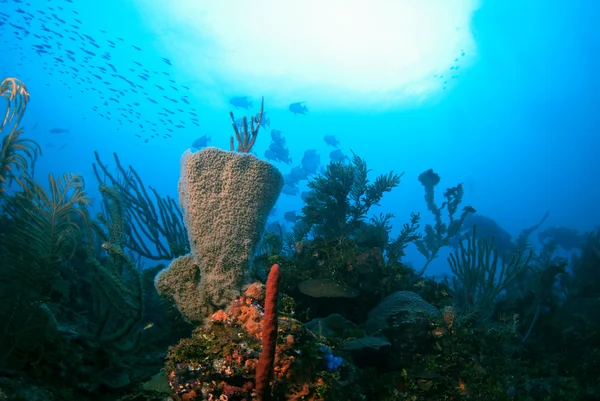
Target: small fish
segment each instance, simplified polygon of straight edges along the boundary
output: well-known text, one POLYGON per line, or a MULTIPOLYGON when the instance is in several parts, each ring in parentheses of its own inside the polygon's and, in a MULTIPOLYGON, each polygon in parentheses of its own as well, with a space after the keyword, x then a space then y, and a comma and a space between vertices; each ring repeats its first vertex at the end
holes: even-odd
MULTIPOLYGON (((266 116, 267 112, 263 112, 263 115, 261 120, 260 127, 266 129, 268 125, 270 128, 270 118, 267 118, 266 116)), ((256 117, 257 121, 258 119, 258 114, 256 117)))
POLYGON ((300 114, 305 115, 308 111, 308 110, 305 104, 304 106, 305 101, 301 102, 299 102, 293 103, 289 105, 289 110, 295 115, 300 114))
POLYGON ((273 142, 283 147, 284 145, 285 147, 285 138, 281 136, 282 132, 282 131, 274 129, 272 129, 271 132, 271 138, 273 142))
POLYGON ((297 184, 299 180, 294 175, 290 174, 285 174, 284 177, 284 181, 285 185, 287 185, 293 187, 297 184))
POLYGON ((304 155, 301 161, 302 168, 306 173, 311 174, 316 174, 320 163, 320 157, 317 153, 315 149, 305 151, 304 155))
POLYGON ((284 185, 282 191, 283 194, 288 195, 295 196, 293 195, 298 195, 298 188, 287 185, 284 185))
POLYGON ((282 145, 274 141, 270 143, 269 149, 277 154, 284 154, 286 151, 285 147, 282 145))
POLYGON ((349 158, 345 155, 343 153, 340 149, 338 149, 331 152, 330 152, 329 156, 331 161, 336 162, 342 162, 348 159, 349 158))
POLYGON ((275 161, 279 161, 279 160, 276 153, 269 149, 267 149, 264 154, 265 158, 268 160, 275 161))
POLYGON ((264 231, 274 233, 279 235, 283 232, 285 228, 280 225, 279 222, 275 221, 269 223, 264 231))
POLYGON ((291 223, 295 223, 297 220, 296 212, 294 209, 293 211, 289 211, 284 214, 284 219, 289 222, 291 223))
POLYGON ((333 147, 338 148, 339 142, 334 135, 325 135, 323 138, 326 144, 333 147))
POLYGON ((49 130, 49 132, 52 134, 58 134, 69 133, 69 131, 68 129, 58 128, 54 128, 49 130))
POLYGON ((234 97, 229 100, 230 104, 237 108, 241 107, 242 108, 247 109, 252 106, 252 102, 248 100, 251 98, 247 96, 243 96, 241 97, 234 97))
POLYGON ((301 166, 297 166, 297 167, 292 168, 290 173, 297 181, 304 180, 308 179, 308 173, 301 166))
POLYGON ((197 149, 201 149, 208 146, 208 144, 211 140, 211 136, 208 135, 204 135, 200 137, 193 142, 192 147, 197 149))
POLYGON ((149 323, 142 329, 145 330, 152 328, 154 325, 154 323, 153 322, 149 323))

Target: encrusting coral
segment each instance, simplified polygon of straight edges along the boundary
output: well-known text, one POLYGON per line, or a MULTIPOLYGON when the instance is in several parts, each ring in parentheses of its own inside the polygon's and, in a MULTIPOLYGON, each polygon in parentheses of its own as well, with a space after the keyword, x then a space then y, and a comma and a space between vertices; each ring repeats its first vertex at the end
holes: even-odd
POLYGON ((184 317, 192 323, 199 323, 211 313, 230 304, 238 295, 247 280, 253 256, 262 237, 268 215, 275 203, 283 186, 283 176, 274 166, 250 154, 224 151, 214 148, 207 148, 195 153, 188 151, 181 158, 181 174, 179 184, 180 203, 184 212, 184 220, 190 242, 191 254, 175 260, 172 265, 180 265, 185 261, 186 269, 167 268, 157 276, 156 287, 161 295, 173 298, 184 317), (182 286, 182 281, 191 279, 193 283, 182 286))
MULTIPOLYGON (((269 301, 269 291, 262 283, 254 283, 226 309, 219 310, 209 318, 205 327, 197 327, 190 338, 183 339, 169 350, 166 368, 168 381, 173 391, 171 395, 176 401, 213 400, 307 400, 320 401, 335 393, 340 394, 338 399, 355 400, 351 395, 355 387, 347 383, 344 387, 338 383, 338 378, 352 382, 353 377, 340 373, 328 373, 320 349, 323 344, 300 322, 290 317, 277 315, 274 303, 269 301), (273 345, 265 355, 265 342, 260 343, 267 331, 274 336, 267 341, 273 345), (269 368, 261 372, 261 360, 263 356, 271 362, 262 366, 269 368), (270 378, 267 388, 260 378, 270 378), (267 319, 277 319, 278 325, 273 325, 267 319)), ((275 286, 276 278, 271 273, 272 280, 267 282, 267 286, 275 286)))

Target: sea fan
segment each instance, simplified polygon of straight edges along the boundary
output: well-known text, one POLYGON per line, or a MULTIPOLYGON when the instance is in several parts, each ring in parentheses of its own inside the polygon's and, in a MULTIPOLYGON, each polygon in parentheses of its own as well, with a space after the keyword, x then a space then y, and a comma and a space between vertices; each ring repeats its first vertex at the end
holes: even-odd
POLYGON ((7 78, 0 85, 0 97, 7 98, 7 106, 4 118, 0 123, 0 134, 8 132, 2 139, 0 147, 0 194, 4 192, 7 181, 15 177, 14 171, 18 170, 27 172, 30 166, 32 167, 37 157, 42 152, 40 147, 34 140, 21 138, 23 128, 19 127, 22 118, 29 98, 29 94, 24 84, 16 78, 7 78))
POLYGON ((82 176, 66 174, 57 179, 49 175, 50 192, 45 191, 41 184, 26 175, 16 179, 22 190, 13 196, 5 198, 4 208, 7 218, 3 237, 5 249, 0 256, 0 320, 2 324, 0 332, 0 366, 17 367, 14 362, 25 363, 29 360, 28 355, 37 354, 44 343, 58 329, 58 325, 47 305, 54 288, 61 280, 61 267, 69 261, 82 237, 80 222, 84 222, 83 226, 87 226, 87 207, 91 202, 84 191, 82 176))

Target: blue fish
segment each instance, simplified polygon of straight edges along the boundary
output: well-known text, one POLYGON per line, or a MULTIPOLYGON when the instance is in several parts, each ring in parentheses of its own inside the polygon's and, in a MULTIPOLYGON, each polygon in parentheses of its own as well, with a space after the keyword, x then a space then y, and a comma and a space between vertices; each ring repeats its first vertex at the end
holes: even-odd
POLYGON ((279 161, 279 160, 276 153, 269 149, 267 149, 264 154, 265 158, 268 160, 275 161, 279 161))
POLYGON ((284 219, 289 222, 291 223, 295 223, 296 222, 298 218, 294 209, 293 211, 289 211, 284 214, 284 219))
POLYGON ((311 174, 316 174, 318 170, 318 167, 320 163, 320 157, 315 150, 306 150, 301 161, 302 168, 306 173, 311 174))
POLYGON ((339 142, 334 135, 325 135, 323 138, 327 145, 334 146, 332 147, 338 148, 339 142))
POLYGON ((288 185, 284 185, 282 191, 283 194, 293 196, 298 195, 298 189, 297 187, 293 187, 288 185))
POLYGON ((69 133, 69 130, 67 129, 58 128, 54 128, 49 131, 52 134, 58 134, 69 133))
POLYGON ((308 174, 302 167, 298 166, 291 169, 290 174, 298 181, 303 180, 307 180, 308 178, 308 174))
POLYGON ((252 102, 248 100, 251 98, 247 96, 243 96, 241 97, 234 97, 229 100, 230 104, 237 108, 243 108, 247 110, 250 107, 252 107, 252 102))
POLYGON ((285 185, 287 185, 291 187, 295 187, 299 180, 294 176, 291 174, 285 174, 284 177, 284 181, 285 185))
POLYGON ((272 129, 271 132, 271 138, 274 143, 283 147, 285 146, 285 138, 281 136, 282 132, 282 131, 274 129, 272 129))
POLYGON ((203 135, 197 139, 192 143, 192 147, 197 149, 201 149, 208 146, 208 144, 211 140, 211 136, 207 135, 203 135))
POLYGON ((305 104, 304 106, 305 101, 301 102, 299 102, 293 103, 289 105, 289 110, 295 115, 300 114, 305 115, 308 111, 308 110, 305 104))
MULTIPOLYGON (((267 118, 266 116, 267 112, 263 112, 263 115, 261 120, 260 127, 266 129, 268 125, 270 128, 270 118, 267 118)), ((256 120, 258 120, 258 114, 256 117, 256 120)))
POLYGON ((350 158, 343 154, 342 150, 338 149, 331 152, 330 152, 329 156, 331 161, 336 162, 342 162, 350 158))

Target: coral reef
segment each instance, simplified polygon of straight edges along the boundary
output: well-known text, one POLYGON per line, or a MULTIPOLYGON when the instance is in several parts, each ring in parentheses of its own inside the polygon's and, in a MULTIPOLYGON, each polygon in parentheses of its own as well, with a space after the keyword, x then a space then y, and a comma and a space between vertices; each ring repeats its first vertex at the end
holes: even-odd
POLYGON ((401 178, 389 172, 368 183, 366 163, 355 155, 351 163, 334 163, 311 183, 303 214, 291 233, 262 236, 266 217, 284 183, 277 169, 248 153, 255 142, 263 111, 235 131, 239 153, 209 149, 183 156, 179 206, 145 185, 132 167, 124 168, 115 154, 117 172, 114 176, 96 155, 95 171, 102 197, 100 214, 90 217, 90 199, 83 178, 76 174, 51 175, 42 183, 33 178, 38 144, 23 137, 20 123, 29 95, 22 83, 12 78, 2 82, 2 96, 8 100, 0 159, 0 399, 54 401, 275 400, 354 401, 377 400, 595 400, 600 390, 597 374, 600 369, 600 235, 597 229, 585 235, 569 229, 552 232, 554 237, 577 234, 560 247, 581 246, 580 252, 569 261, 557 256, 551 240, 536 250, 527 239, 546 219, 522 231, 516 242, 494 221, 475 214, 468 206, 457 216, 463 193, 461 185, 445 190, 442 205, 435 204, 434 192, 441 178, 430 169, 419 176, 434 222, 420 232, 420 215, 413 213, 396 238, 390 238, 392 215, 369 216, 370 211, 401 178), (448 244, 457 246, 448 261, 454 277, 440 280, 422 276, 425 267, 448 244), (418 271, 402 263, 406 247, 414 243, 428 260, 418 271), (142 268, 137 261, 143 259, 175 258, 171 264, 142 268), (264 279, 270 267, 266 285, 250 280, 264 279), (193 328, 182 317, 201 326, 193 328))
MULTIPOLYGON (((266 399, 267 394, 258 394, 253 382, 259 362, 262 334, 265 323, 265 311, 263 307, 265 296, 264 285, 255 282, 225 310, 220 310, 213 314, 207 326, 196 328, 191 338, 181 340, 177 346, 171 348, 168 357, 167 369, 170 384, 173 388, 177 400, 223 399, 236 400, 266 399)), ((328 399, 327 394, 337 394, 345 400, 357 399, 339 384, 339 374, 328 373, 320 349, 322 345, 300 322, 290 317, 279 316, 277 343, 275 350, 273 376, 269 395, 272 399, 305 400, 321 400, 328 399)))

